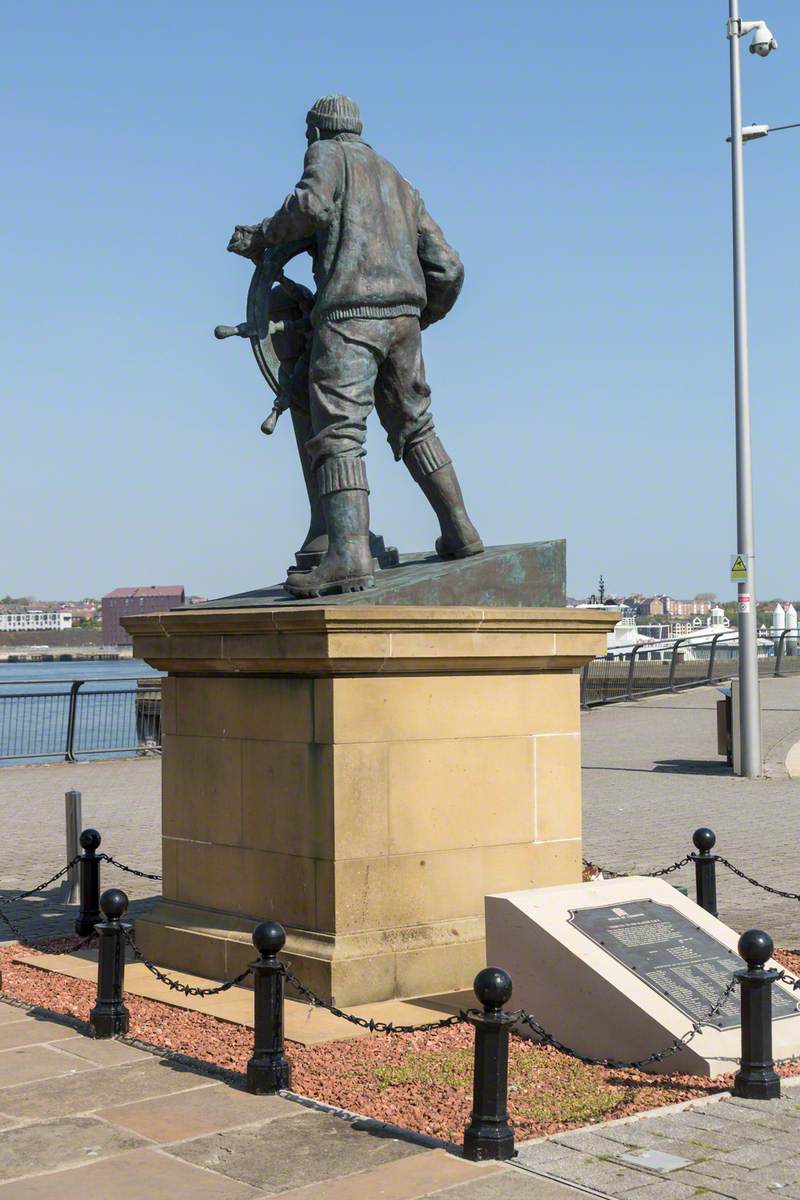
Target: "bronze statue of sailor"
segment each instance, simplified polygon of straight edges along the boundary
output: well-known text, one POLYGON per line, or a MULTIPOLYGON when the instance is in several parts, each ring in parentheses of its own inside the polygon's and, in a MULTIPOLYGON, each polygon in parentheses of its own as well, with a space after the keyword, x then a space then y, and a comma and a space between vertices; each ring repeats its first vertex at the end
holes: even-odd
POLYGON ((366 422, 374 406, 397 461, 402 459, 434 509, 441 529, 435 548, 442 558, 462 558, 483 552, 483 543, 468 515, 454 467, 434 428, 421 348, 421 330, 450 313, 465 277, 461 262, 411 184, 361 138, 362 125, 357 105, 346 96, 334 95, 320 98, 307 113, 307 149, 302 177, 275 215, 254 226, 237 225, 227 248, 256 263, 244 325, 216 328, 217 336, 249 336, 262 372, 278 398, 262 429, 270 434, 281 411, 290 408, 311 507, 310 528, 284 586, 294 596, 304 598, 365 589, 374 585, 373 552, 370 545, 368 487, 365 459, 366 422), (291 258, 304 251, 312 255, 316 294, 286 278, 282 269, 291 258))

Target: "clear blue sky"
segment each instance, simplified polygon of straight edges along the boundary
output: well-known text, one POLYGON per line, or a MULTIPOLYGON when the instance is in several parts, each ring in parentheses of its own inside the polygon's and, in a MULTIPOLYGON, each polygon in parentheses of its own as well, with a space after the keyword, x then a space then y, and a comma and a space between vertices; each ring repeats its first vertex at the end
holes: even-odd
MULTIPOLYGON (((281 3, 33 3, 4 5, 0 38, 6 119, 2 194, 2 441, 6 499, 0 512, 0 591, 52 597, 98 594, 120 585, 178 582, 211 596, 280 579, 303 532, 303 497, 288 418, 269 441, 258 430, 272 402, 244 342, 215 342, 213 326, 243 320, 249 265, 224 251, 232 226, 271 214, 300 175, 306 107, 322 92, 345 91, 361 103, 366 137, 413 181, 465 261, 468 282, 449 320, 426 334, 425 351, 440 434, 457 463, 473 517, 490 544, 566 536, 570 594, 589 592, 602 570, 610 589, 734 594, 726 576, 735 545, 726 4, 721 0, 530 3, 281 3)), ((747 146, 747 168, 757 544, 761 596, 800 594, 796 529, 800 136, 798 129, 747 146)), ((768 0, 744 16, 767 18, 781 45, 766 61, 744 54, 745 121, 800 122, 800 12, 794 0, 768 0)), ((374 527, 404 550, 430 547, 435 534, 432 516, 403 468, 395 465, 374 416, 369 441, 374 527)))

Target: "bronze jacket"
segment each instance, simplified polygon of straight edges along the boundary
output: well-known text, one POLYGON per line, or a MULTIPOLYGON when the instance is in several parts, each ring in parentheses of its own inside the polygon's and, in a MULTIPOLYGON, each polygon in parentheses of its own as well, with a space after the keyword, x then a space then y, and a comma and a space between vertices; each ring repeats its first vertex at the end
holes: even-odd
POLYGON ((314 274, 318 290, 311 322, 361 317, 381 319, 401 315, 418 315, 423 327, 447 315, 456 300, 465 277, 461 261, 427 211, 418 193, 390 163, 352 134, 314 142, 306 153, 302 178, 275 215, 261 224, 266 245, 314 238, 314 274))

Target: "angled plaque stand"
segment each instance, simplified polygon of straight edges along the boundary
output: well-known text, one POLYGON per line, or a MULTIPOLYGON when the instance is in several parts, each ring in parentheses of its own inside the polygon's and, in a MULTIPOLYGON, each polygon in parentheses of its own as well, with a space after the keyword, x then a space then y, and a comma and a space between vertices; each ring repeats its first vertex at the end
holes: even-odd
MULTIPOLYGON (((558 1040, 585 1055, 628 1062, 645 1058, 686 1034, 696 1021, 704 1020, 729 985, 733 972, 746 966, 737 953, 739 935, 660 878, 629 876, 616 879, 509 892, 486 897, 487 951, 492 961, 502 962, 513 978, 515 1003, 533 1013, 540 1024, 558 1040), (564 1005, 564 996, 579 996, 579 1003, 564 1005)), ((679 1072, 713 1076, 733 1071, 741 1050, 740 1000, 737 989, 685 1049, 646 1068, 658 1072, 679 1072)), ((773 988, 774 1056, 783 1057, 800 1052, 800 1018, 797 995, 781 984, 773 988)))

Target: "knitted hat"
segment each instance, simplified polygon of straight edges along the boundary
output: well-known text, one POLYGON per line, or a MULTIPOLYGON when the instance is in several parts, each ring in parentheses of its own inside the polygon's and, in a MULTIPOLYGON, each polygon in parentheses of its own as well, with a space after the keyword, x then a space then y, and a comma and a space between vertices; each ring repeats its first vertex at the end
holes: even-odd
POLYGON ((317 100, 307 114, 307 122, 322 130, 336 132, 349 132, 360 135, 362 131, 362 125, 358 105, 348 97, 340 95, 328 95, 317 100))

